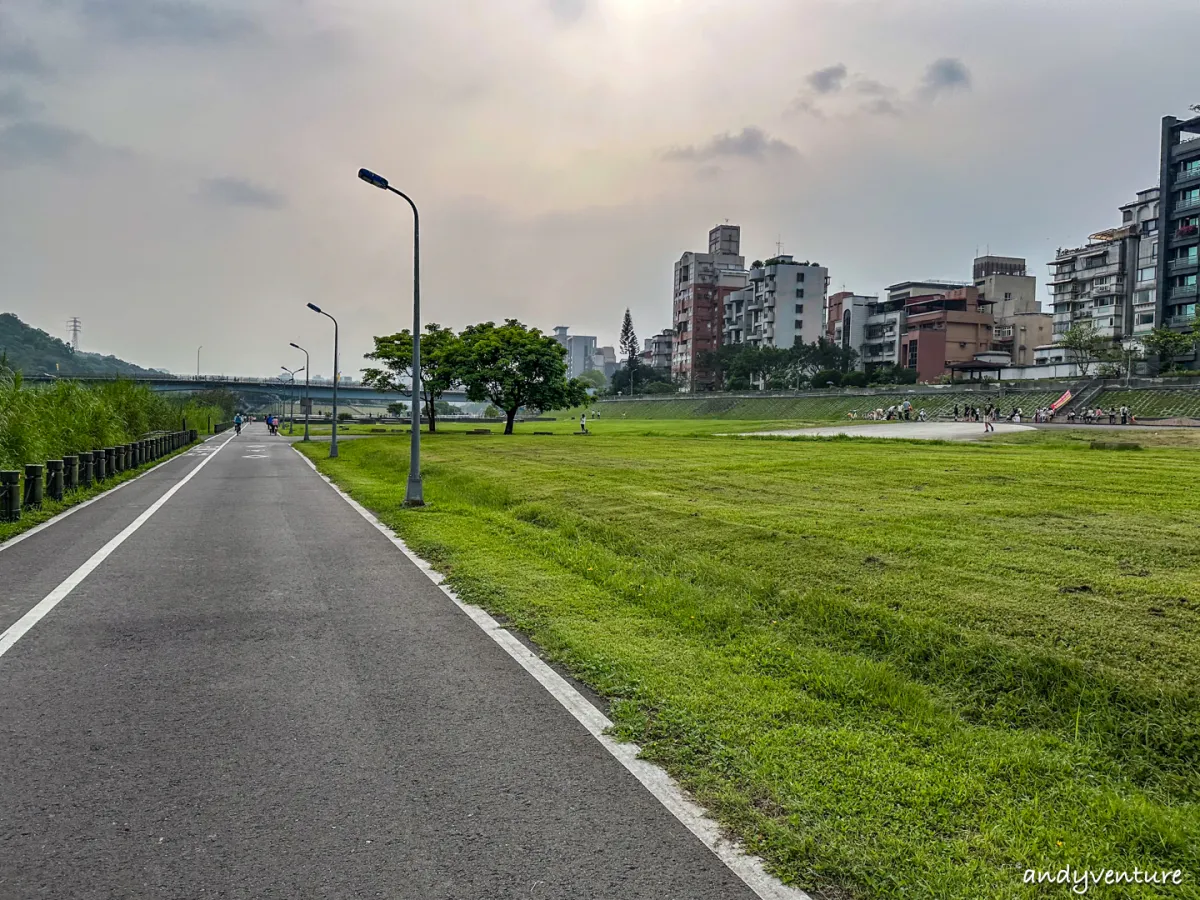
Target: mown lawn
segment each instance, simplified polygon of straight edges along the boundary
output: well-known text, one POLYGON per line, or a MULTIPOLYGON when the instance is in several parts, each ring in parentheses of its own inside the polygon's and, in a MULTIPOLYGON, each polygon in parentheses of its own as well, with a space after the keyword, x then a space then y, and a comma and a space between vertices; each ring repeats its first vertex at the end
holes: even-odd
POLYGON ((319 465, 445 573, 461 596, 504 616, 611 701, 620 736, 636 741, 781 876, 821 898, 986 898, 1070 896, 1067 886, 1023 886, 1026 869, 1183 869, 1182 887, 1094 887, 1095 897, 1200 897, 1200 549, 1194 450, 1092 451, 1080 440, 1052 434, 975 445, 852 440, 752 440, 704 436, 721 422, 654 422, 605 427, 595 437, 469 435, 453 431, 424 438, 426 509, 402 509, 408 443, 391 437, 345 442, 336 461, 320 443, 303 447, 319 465))

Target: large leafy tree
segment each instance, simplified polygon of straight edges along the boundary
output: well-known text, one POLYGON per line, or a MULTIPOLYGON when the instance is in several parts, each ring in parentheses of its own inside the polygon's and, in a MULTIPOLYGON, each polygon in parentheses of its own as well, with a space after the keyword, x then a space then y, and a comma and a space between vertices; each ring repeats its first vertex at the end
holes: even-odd
MULTIPOLYGON (((460 338, 451 330, 434 323, 427 323, 421 342, 421 401, 428 419, 430 432, 436 432, 437 403, 443 393, 460 381, 458 370, 460 338)), ((411 398, 412 332, 406 329, 396 334, 374 337, 375 349, 364 357, 381 365, 363 370, 363 384, 385 391, 394 391, 411 398)))
POLYGON ((579 379, 567 379, 566 350, 559 342, 534 328, 528 328, 515 319, 507 319, 503 325, 488 322, 468 327, 462 334, 458 354, 458 369, 469 399, 475 402, 490 401, 504 413, 506 418, 505 434, 512 434, 516 414, 523 406, 545 411, 582 405, 587 400, 586 385, 579 379))
POLYGON ((1087 377, 1092 365, 1099 360, 1101 354, 1108 344, 1107 340, 1098 334, 1094 326, 1089 321, 1069 327, 1064 334, 1060 344, 1069 352, 1071 361, 1077 365, 1082 376, 1087 377))
POLYGON ((1142 336, 1140 340, 1145 349, 1156 356, 1163 371, 1171 371, 1175 364, 1175 358, 1189 352, 1195 340, 1195 335, 1179 333, 1167 328, 1156 328, 1148 334, 1142 336))

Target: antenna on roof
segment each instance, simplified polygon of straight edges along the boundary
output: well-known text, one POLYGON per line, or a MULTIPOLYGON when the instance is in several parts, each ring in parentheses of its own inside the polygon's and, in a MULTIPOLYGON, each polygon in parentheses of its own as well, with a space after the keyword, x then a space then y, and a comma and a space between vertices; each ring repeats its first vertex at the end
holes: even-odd
POLYGON ((783 244, 781 240, 781 235, 778 235, 778 239, 776 243, 777 251, 777 256, 783 254, 783 249, 782 251, 783 244))

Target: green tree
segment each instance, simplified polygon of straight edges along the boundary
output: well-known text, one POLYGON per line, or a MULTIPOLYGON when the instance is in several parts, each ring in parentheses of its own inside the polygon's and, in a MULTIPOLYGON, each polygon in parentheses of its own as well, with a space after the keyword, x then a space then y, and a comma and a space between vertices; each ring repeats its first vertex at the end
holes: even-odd
POLYGON ((629 376, 630 394, 634 393, 638 385, 637 371, 638 367, 638 341, 633 324, 630 310, 626 308, 619 338, 619 344, 623 355, 626 359, 629 376))
POLYGON ((567 379, 566 350, 559 342, 534 328, 528 328, 515 319, 508 319, 501 327, 489 322, 468 327, 461 335, 457 368, 470 400, 477 402, 490 401, 506 415, 505 434, 512 434, 516 414, 524 406, 543 411, 573 407, 587 401, 586 385, 579 379, 567 379))
POLYGON ((1156 328, 1148 334, 1141 336, 1141 342, 1145 349, 1158 358, 1160 367, 1164 371, 1171 371, 1175 368, 1174 358, 1189 352, 1196 339, 1195 334, 1185 334, 1173 331, 1167 328, 1156 328))
POLYGON ((1070 327, 1064 334, 1060 344, 1070 353, 1070 361, 1075 363, 1079 368, 1081 375, 1087 377, 1091 367, 1100 357, 1108 342, 1098 334, 1090 321, 1070 327))
POLYGON ((582 381, 589 386, 598 389, 604 389, 607 385, 607 381, 602 371, 594 369, 590 369, 579 376, 582 381))
MULTIPOLYGON (((457 367, 460 354, 460 339, 452 330, 429 322, 421 339, 421 398, 431 433, 436 431, 437 402, 442 394, 460 381, 457 367)), ((364 369, 362 383, 380 390, 397 392, 411 399, 412 333, 406 329, 396 334, 374 337, 375 349, 364 357, 382 365, 364 369)))
POLYGON ((387 404, 387 412, 394 417, 399 418, 405 415, 409 412, 409 404, 397 402, 387 404))

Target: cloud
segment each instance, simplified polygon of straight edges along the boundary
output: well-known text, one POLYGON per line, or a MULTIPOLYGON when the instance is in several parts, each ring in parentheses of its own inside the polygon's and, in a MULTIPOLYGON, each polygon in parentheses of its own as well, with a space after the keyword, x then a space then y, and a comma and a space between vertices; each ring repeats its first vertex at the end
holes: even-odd
POLYGON ((881 96, 873 99, 863 104, 859 107, 860 111, 867 114, 875 116, 902 116, 904 111, 898 103, 886 97, 881 96))
POLYGON ((124 155, 122 151, 101 144, 83 132, 49 123, 34 121, 19 121, 0 128, 0 169, 12 169, 36 165, 63 167, 70 167, 116 155, 124 155))
POLYGON ((169 43, 197 46, 235 42, 259 34, 259 25, 253 20, 233 11, 219 9, 197 0, 77 0, 76 9, 88 25, 111 38, 129 43, 169 43))
POLYGON ((12 118, 21 119, 30 117, 41 110, 42 105, 31 100, 27 96, 21 89, 13 87, 6 90, 0 90, 0 118, 12 118))
POLYGON ((969 90, 971 86, 971 78, 969 70, 960 60, 952 58, 940 58, 929 65, 924 74, 918 94, 924 100, 934 100, 939 94, 961 90, 969 90))
POLYGON ((562 25, 571 25, 581 20, 587 11, 587 0, 548 0, 549 9, 554 18, 562 25))
POLYGON ((770 157, 782 158, 798 156, 796 148, 782 140, 768 137, 760 127, 747 126, 738 134, 728 133, 715 136, 699 148, 693 145, 673 148, 662 155, 667 160, 690 160, 705 161, 722 158, 743 158, 761 162, 770 157))
POLYGON ((806 80, 812 90, 821 95, 835 93, 841 90, 848 74, 847 68, 843 63, 838 64, 814 71, 808 76, 806 80))
POLYGON ((203 180, 200 185, 200 195, 210 201, 224 206, 247 207, 274 210, 283 208, 286 204, 286 198, 280 193, 270 189, 256 185, 244 179, 233 177, 220 177, 203 180))
MULTIPOLYGON (((0 74, 19 75, 44 78, 51 74, 51 69, 34 46, 29 40, 16 40, 7 38, 0 33, 0 74)), ((1 22, 0 27, 6 27, 1 22)))

